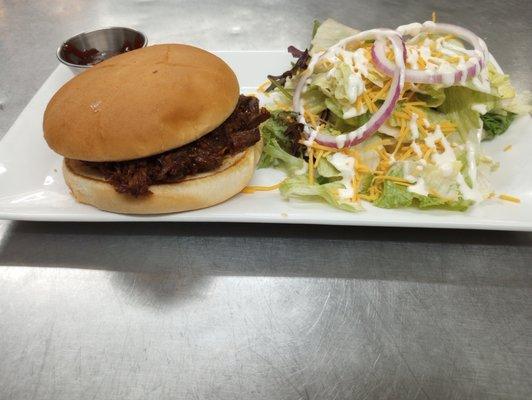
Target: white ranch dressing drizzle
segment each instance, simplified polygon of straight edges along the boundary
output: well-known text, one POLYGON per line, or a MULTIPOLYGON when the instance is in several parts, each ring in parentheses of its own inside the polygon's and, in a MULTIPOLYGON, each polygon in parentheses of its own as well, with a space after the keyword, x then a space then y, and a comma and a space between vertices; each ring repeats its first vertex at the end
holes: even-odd
MULTIPOLYGON (((339 46, 335 46, 328 49, 323 55, 322 60, 333 64, 333 66, 326 74, 327 79, 331 79, 337 71, 336 63, 342 59, 351 69, 353 73, 350 74, 347 80, 347 85, 346 94, 349 102, 354 103, 359 96, 366 90, 362 75, 368 75, 368 61, 364 54, 364 49, 360 48, 352 52, 346 50, 339 46)), ((367 112, 367 107, 363 106, 359 109, 353 106, 344 111, 343 116, 344 119, 352 118, 363 114, 367 112)))
POLYGON ((340 135, 342 136, 337 136, 335 139, 336 143, 338 148, 343 148, 345 144, 347 138, 345 137, 347 136, 340 135))
POLYGON ((436 49, 443 54, 448 56, 452 57, 457 55, 456 52, 449 49, 444 46, 443 43, 445 38, 444 37, 440 37, 435 40, 436 45, 436 49))
POLYGON ((441 45, 445 48, 465 55, 478 57, 482 55, 477 52, 478 51, 473 50, 469 50, 450 42, 445 42, 441 45))
POLYGON ((349 75, 347 82, 347 94, 348 100, 353 104, 359 96, 365 91, 365 86, 360 73, 356 72, 349 75))
MULTIPOLYGON (((325 58, 331 62, 339 61, 339 55, 343 60, 351 69, 353 73, 349 75, 347 82, 347 93, 348 100, 353 104, 359 96, 365 91, 365 85, 362 79, 362 75, 367 76, 368 74, 368 67, 367 69, 368 61, 364 54, 364 49, 360 48, 352 52, 340 48, 334 50, 334 59, 330 58, 325 58)), ((334 66, 327 74, 327 78, 331 78, 336 70, 336 66, 334 66)), ((357 114, 355 116, 363 114, 362 110, 357 110, 357 114)))
MULTIPOLYGON (((478 175, 476 159, 476 151, 477 149, 472 141, 467 141, 466 146, 466 152, 467 156, 469 177, 470 177, 473 188, 477 188, 478 175)), ((477 130, 470 136, 475 136, 476 140, 480 143, 483 130, 482 126, 477 130)))
MULTIPOLYGON (((460 84, 464 86, 467 80, 467 75, 466 71, 468 66, 465 61, 463 54, 467 53, 456 51, 460 46, 452 45, 453 48, 450 48, 445 41, 445 38, 441 37, 436 39, 436 49, 443 54, 452 57, 458 57, 458 62, 456 70, 462 72, 460 79, 460 84)), ((453 83, 444 82, 445 85, 453 83)), ((451 63, 446 62, 447 65, 451 63)))
POLYGON ((407 47, 407 62, 411 68, 415 70, 419 69, 418 65, 419 55, 417 49, 409 47, 407 47))
MULTIPOLYGON (((456 160, 456 156, 451 146, 446 138, 443 134, 439 125, 437 125, 433 133, 426 136, 425 142, 429 148, 435 148, 435 143, 439 140, 445 150, 441 153, 436 152, 432 155, 431 159, 442 172, 444 176, 450 176, 453 171, 453 164, 456 160)), ((478 201, 482 199, 481 195, 475 190, 475 184, 473 184, 473 189, 468 186, 461 172, 458 172, 456 178, 461 193, 464 199, 478 201)), ((470 169, 471 179, 473 183, 473 175, 470 169)), ((476 165, 474 171, 476 176, 476 165)))
POLYGON ((419 49, 419 54, 422 59, 426 64, 431 56, 430 43, 431 43, 430 39, 426 38, 423 43, 423 44, 419 49))
MULTIPOLYGON (((445 74, 443 83, 446 87, 455 84, 455 76, 452 72, 461 71, 460 80, 460 85, 465 85, 468 78, 467 69, 474 65, 479 63, 478 58, 474 58, 470 61, 466 61, 464 57, 466 55, 470 57, 478 57, 480 52, 471 50, 464 49, 456 45, 447 43, 444 37, 439 37, 433 41, 429 38, 425 38, 421 46, 407 46, 407 64, 414 70, 419 70, 418 61, 420 58, 426 63, 426 70, 439 73, 445 74), (445 55, 451 57, 458 57, 458 62, 457 66, 442 58, 433 56, 431 50, 431 44, 435 42, 436 50, 445 55)), ((486 80, 478 80, 477 85, 482 85, 486 91, 486 80)), ((417 25, 410 28, 416 31, 417 25)), ((479 64, 475 67, 480 70, 479 64)), ((410 31, 407 27, 406 32, 410 31)))
POLYGON ((409 24, 398 27, 397 30, 401 35, 405 36, 411 36, 413 37, 419 34, 423 28, 423 25, 419 23, 415 22, 409 24))
POLYGON ((466 146, 468 165, 468 169, 469 177, 470 177, 473 188, 477 188, 477 171, 476 156, 476 152, 474 147, 472 143, 468 142, 466 146))
POLYGON ((308 138, 309 139, 304 140, 303 143, 305 145, 308 147, 312 145, 318 133, 317 131, 309 127, 308 128, 306 124, 305 127, 305 128, 310 134, 308 138))
POLYGON ((338 192, 339 197, 344 200, 353 198, 354 193, 354 189, 352 183, 353 178, 355 171, 356 162, 355 158, 346 155, 340 152, 336 152, 329 156, 328 155, 328 160, 340 173, 342 177, 341 182, 345 189, 340 189, 338 192))
MULTIPOLYGON (((318 134, 318 132, 308 127, 304 117, 304 106, 301 98, 301 94, 304 93, 310 82, 306 82, 298 93, 298 85, 294 94, 293 103, 294 112, 295 111, 299 113, 298 121, 304 125, 304 132, 308 134, 308 139, 303 142, 306 146, 311 146, 318 134)), ((336 55, 337 51, 345 46, 352 37, 347 38, 339 41, 339 42, 325 50, 317 53, 312 56, 305 72, 300 78, 301 79, 307 80, 313 72, 316 65, 322 58, 331 61, 329 54, 333 54, 336 60, 338 59, 336 55)), ((368 124, 367 122, 355 130, 345 134, 337 136, 335 140, 338 147, 343 147, 347 140, 356 137, 366 129, 368 124)), ((383 36, 390 30, 384 29, 373 29, 373 30, 366 32, 376 36, 378 38, 383 36)), ((404 75, 400 75, 399 83, 399 87, 402 88, 404 81, 404 75)), ((362 35, 361 39, 363 41, 364 35, 362 35)), ((398 59, 396 54, 396 63, 398 59)))
POLYGON ((412 140, 410 145, 417 156, 420 158, 422 157, 422 153, 420 147, 416 141, 419 137, 419 130, 417 124, 418 116, 416 113, 412 113, 412 116, 409 122, 409 126, 412 140))
POLYGON ((352 118, 366 113, 368 111, 367 106, 364 105, 364 102, 362 106, 360 109, 356 109, 356 107, 351 107, 344 111, 343 114, 343 118, 346 119, 352 118))
POLYGON ((415 184, 411 185, 408 186, 407 190, 413 193, 416 193, 425 196, 427 196, 429 193, 428 189, 424 180, 422 177, 417 177, 415 184))
MULTIPOLYGON (((317 131, 311 128, 308 124, 304 124, 304 131, 308 134, 308 138, 302 143, 308 147, 312 145, 318 133, 317 131)), ((312 71, 316 64, 319 60, 322 53, 316 53, 311 59, 307 68, 312 71)), ((294 102, 294 111, 298 112, 302 116, 304 113, 304 107, 303 102, 299 101, 297 110, 294 102)), ((302 89, 302 93, 304 93, 308 87, 310 83, 308 81, 302 89)))
POLYGON ((365 55, 365 52, 363 48, 359 48, 350 54, 352 54, 353 65, 358 69, 362 75, 367 76, 368 74, 368 60, 365 55))

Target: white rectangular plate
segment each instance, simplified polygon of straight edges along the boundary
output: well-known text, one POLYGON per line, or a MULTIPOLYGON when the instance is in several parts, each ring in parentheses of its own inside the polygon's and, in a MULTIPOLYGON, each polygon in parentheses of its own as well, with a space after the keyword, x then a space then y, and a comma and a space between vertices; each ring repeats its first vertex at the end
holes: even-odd
MULTIPOLYGON (((42 136, 42 115, 47 103, 55 91, 73 75, 66 67, 59 66, 39 90, 0 143, 0 218, 22 220, 57 221, 190 221, 290 223, 349 225, 516 230, 532 230, 532 134, 532 122, 530 116, 519 118, 504 135, 485 145, 486 152, 502 165, 492 176, 493 186, 498 193, 509 193, 522 199, 519 205, 495 199, 485 201, 464 213, 439 210, 422 211, 413 209, 385 210, 365 204, 366 212, 350 213, 334 209, 325 204, 281 199, 277 191, 238 195, 224 203, 207 209, 182 213, 151 216, 134 216, 109 213, 78 203, 72 198, 62 178, 61 169, 62 158, 48 148, 42 136), (511 151, 502 151, 508 145, 512 145, 511 151)), ((221 57, 229 63, 238 76, 243 92, 252 92, 264 79, 267 74, 283 72, 290 59, 284 52, 217 52, 221 57)), ((282 174, 276 170, 266 169, 256 171, 252 184, 275 184, 283 178, 282 174)))

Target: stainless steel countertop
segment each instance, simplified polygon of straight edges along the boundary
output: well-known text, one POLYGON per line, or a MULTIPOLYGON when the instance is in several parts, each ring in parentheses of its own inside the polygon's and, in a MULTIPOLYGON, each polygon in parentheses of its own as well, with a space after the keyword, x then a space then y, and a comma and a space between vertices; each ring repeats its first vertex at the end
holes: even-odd
MULTIPOLYGON (((532 233, 220 224, 151 224, 12 223, 0 220, 0 399, 476 399, 529 399, 532 392, 532 233)), ((151 42, 184 41, 212 49, 281 49, 290 44, 304 46, 308 39, 312 19, 331 16, 356 27, 394 26, 414 20, 426 20, 435 9, 440 19, 469 27, 485 38, 495 56, 520 88, 531 89, 532 7, 528 1, 472 1, 463 3, 431 1, 319 1, 220 2, 164 1, 47 1, 19 2, 0 1, 0 137, 57 64, 54 53, 59 42, 77 32, 99 26, 126 25, 146 31, 151 42)))

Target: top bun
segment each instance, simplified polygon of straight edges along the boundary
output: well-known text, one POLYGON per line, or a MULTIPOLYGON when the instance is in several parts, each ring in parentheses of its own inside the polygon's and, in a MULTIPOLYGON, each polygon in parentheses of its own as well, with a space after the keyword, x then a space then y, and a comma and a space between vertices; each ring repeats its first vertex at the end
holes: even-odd
POLYGON ((98 64, 70 80, 51 99, 44 114, 43 128, 46 141, 53 150, 67 158, 89 161, 120 161, 146 157, 179 147, 198 139, 223 123, 235 109, 239 95, 239 85, 234 73, 227 64, 215 55, 195 47, 179 44, 165 44, 152 46, 125 53, 98 64))

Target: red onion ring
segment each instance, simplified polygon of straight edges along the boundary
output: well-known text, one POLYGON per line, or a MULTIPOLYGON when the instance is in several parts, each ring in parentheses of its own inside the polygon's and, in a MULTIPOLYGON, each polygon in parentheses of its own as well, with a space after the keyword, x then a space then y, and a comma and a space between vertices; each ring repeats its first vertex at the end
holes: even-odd
POLYGON ((350 147, 359 143, 365 140, 378 130, 381 125, 389 118, 399 98, 404 85, 405 77, 404 50, 404 44, 400 36, 396 31, 381 29, 373 29, 356 34, 340 41, 326 50, 318 53, 313 56, 307 68, 301 77, 296 87, 293 98, 293 110, 299 113, 298 121, 304 125, 304 133, 309 143, 313 141, 326 146, 334 148, 341 148, 350 147), (343 47, 349 43, 356 41, 377 40, 385 37, 390 40, 395 58, 395 66, 393 63, 392 80, 391 85, 385 101, 376 113, 372 115, 369 121, 353 131, 336 136, 323 134, 311 128, 307 123, 304 116, 304 109, 301 99, 301 95, 311 74, 313 73, 314 68, 323 55, 335 50, 336 48, 343 47))
MULTIPOLYGON (((405 81, 414 83, 443 84, 449 86, 477 76, 486 65, 489 55, 487 48, 484 41, 472 32, 464 28, 449 24, 438 24, 428 21, 422 24, 416 24, 404 25, 397 28, 399 34, 404 35, 409 34, 411 30, 416 34, 420 32, 447 34, 452 34, 469 43, 473 46, 476 56, 471 57, 462 68, 457 68, 448 72, 441 72, 422 70, 406 69, 405 74, 405 81)), ((395 66, 385 55, 385 46, 383 40, 376 40, 372 49, 372 58, 377 69, 381 72, 390 76, 394 74, 395 66)))

